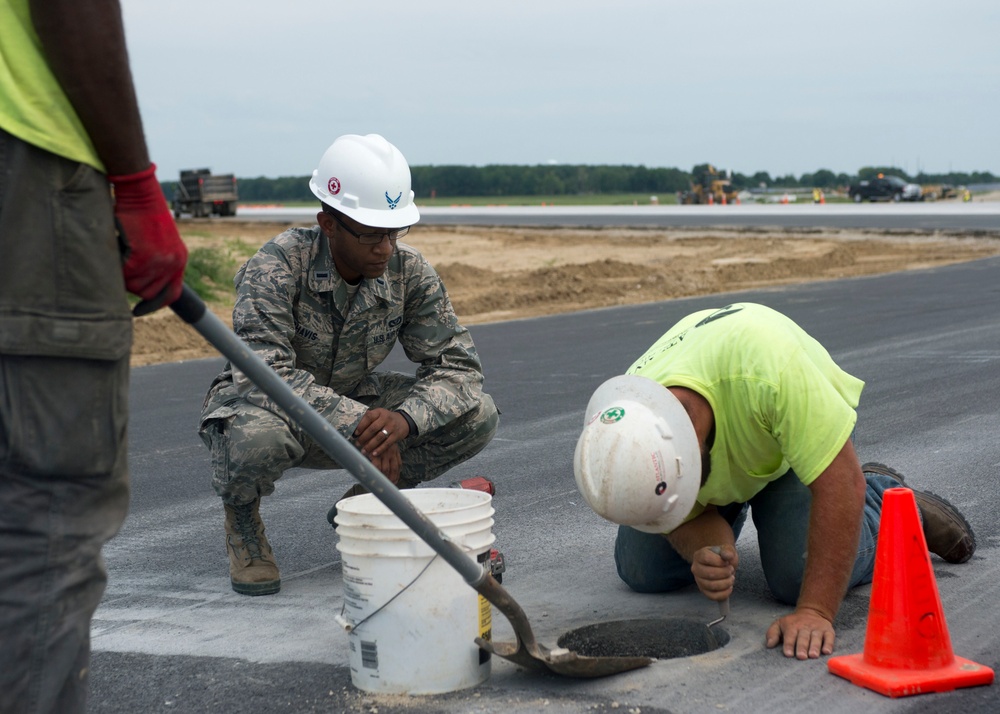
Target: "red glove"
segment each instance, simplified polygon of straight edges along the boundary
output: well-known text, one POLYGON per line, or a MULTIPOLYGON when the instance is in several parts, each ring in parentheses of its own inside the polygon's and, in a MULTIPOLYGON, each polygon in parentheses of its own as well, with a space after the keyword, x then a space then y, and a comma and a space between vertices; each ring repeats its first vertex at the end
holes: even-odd
POLYGON ((123 270, 127 290, 143 299, 144 303, 150 303, 141 315, 173 302, 180 296, 187 257, 187 249, 180 237, 160 186, 155 176, 156 164, 151 164, 149 168, 139 173, 107 177, 114 189, 115 214, 126 250, 123 270))

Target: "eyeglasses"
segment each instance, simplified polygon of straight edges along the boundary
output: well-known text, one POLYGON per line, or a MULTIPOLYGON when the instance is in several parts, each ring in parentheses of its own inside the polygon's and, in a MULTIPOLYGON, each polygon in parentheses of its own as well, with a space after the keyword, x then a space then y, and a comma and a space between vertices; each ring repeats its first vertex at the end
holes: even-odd
POLYGON ((353 230, 339 219, 335 213, 324 211, 333 218, 344 229, 358 240, 360 244, 370 246, 379 245, 385 238, 389 239, 390 243, 395 244, 398 239, 406 235, 409 230, 409 226, 401 228, 382 232, 358 233, 353 230))

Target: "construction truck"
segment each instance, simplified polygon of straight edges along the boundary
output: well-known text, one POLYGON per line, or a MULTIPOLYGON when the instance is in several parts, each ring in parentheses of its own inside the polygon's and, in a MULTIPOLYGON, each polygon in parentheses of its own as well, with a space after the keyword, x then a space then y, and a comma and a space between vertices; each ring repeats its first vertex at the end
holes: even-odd
POLYGON ((209 169, 181 170, 172 202, 172 209, 175 219, 186 213, 198 218, 211 215, 228 216, 236 215, 238 202, 237 180, 233 174, 213 175, 209 169))
POLYGON ((694 167, 690 191, 678 192, 678 203, 687 205, 698 204, 733 204, 737 202, 738 192, 732 187, 730 178, 719 173, 710 163, 694 167))
POLYGON ((955 198, 959 195, 954 186, 947 184, 939 184, 937 185, 922 185, 922 192, 919 200, 924 201, 935 201, 941 199, 955 198))

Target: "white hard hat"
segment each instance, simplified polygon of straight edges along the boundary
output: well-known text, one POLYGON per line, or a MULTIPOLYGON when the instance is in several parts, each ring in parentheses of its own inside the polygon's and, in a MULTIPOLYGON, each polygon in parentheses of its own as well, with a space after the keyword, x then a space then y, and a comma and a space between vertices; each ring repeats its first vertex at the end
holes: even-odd
POLYGON ((594 511, 609 521, 651 533, 667 533, 679 526, 694 507, 701 480, 701 456, 698 441, 690 418, 678 399, 666 388, 655 381, 642 376, 626 375, 615 377, 603 383, 593 394, 587 407, 584 427, 577 444, 574 456, 574 472, 578 489, 594 511))
POLYGON ((324 153, 309 183, 310 189, 319 200, 363 225, 378 228, 400 228, 414 224, 419 220, 419 211, 413 202, 414 194, 411 188, 411 176, 408 164, 399 150, 380 135, 370 134, 365 136, 349 134, 338 137, 324 153))

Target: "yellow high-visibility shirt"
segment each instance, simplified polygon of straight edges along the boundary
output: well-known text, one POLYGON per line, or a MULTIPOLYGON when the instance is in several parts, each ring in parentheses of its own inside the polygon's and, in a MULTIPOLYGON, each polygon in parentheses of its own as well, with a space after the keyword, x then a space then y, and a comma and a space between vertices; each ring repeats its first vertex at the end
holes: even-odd
POLYGON ((105 169, 82 122, 48 65, 40 41, 32 23, 27 0, 0 0, 0 128, 23 141, 60 156, 90 165, 103 172, 105 169))
POLYGON ((746 502, 772 481, 782 477, 791 467, 803 484, 810 485, 832 462, 853 432, 863 382, 840 369, 824 347, 789 318, 765 306, 751 303, 736 303, 717 310, 704 310, 688 316, 669 329, 627 372, 651 378, 665 386, 687 387, 704 396, 713 410, 716 431, 711 453, 711 473, 688 520, 700 514, 708 504, 723 505, 746 502))

